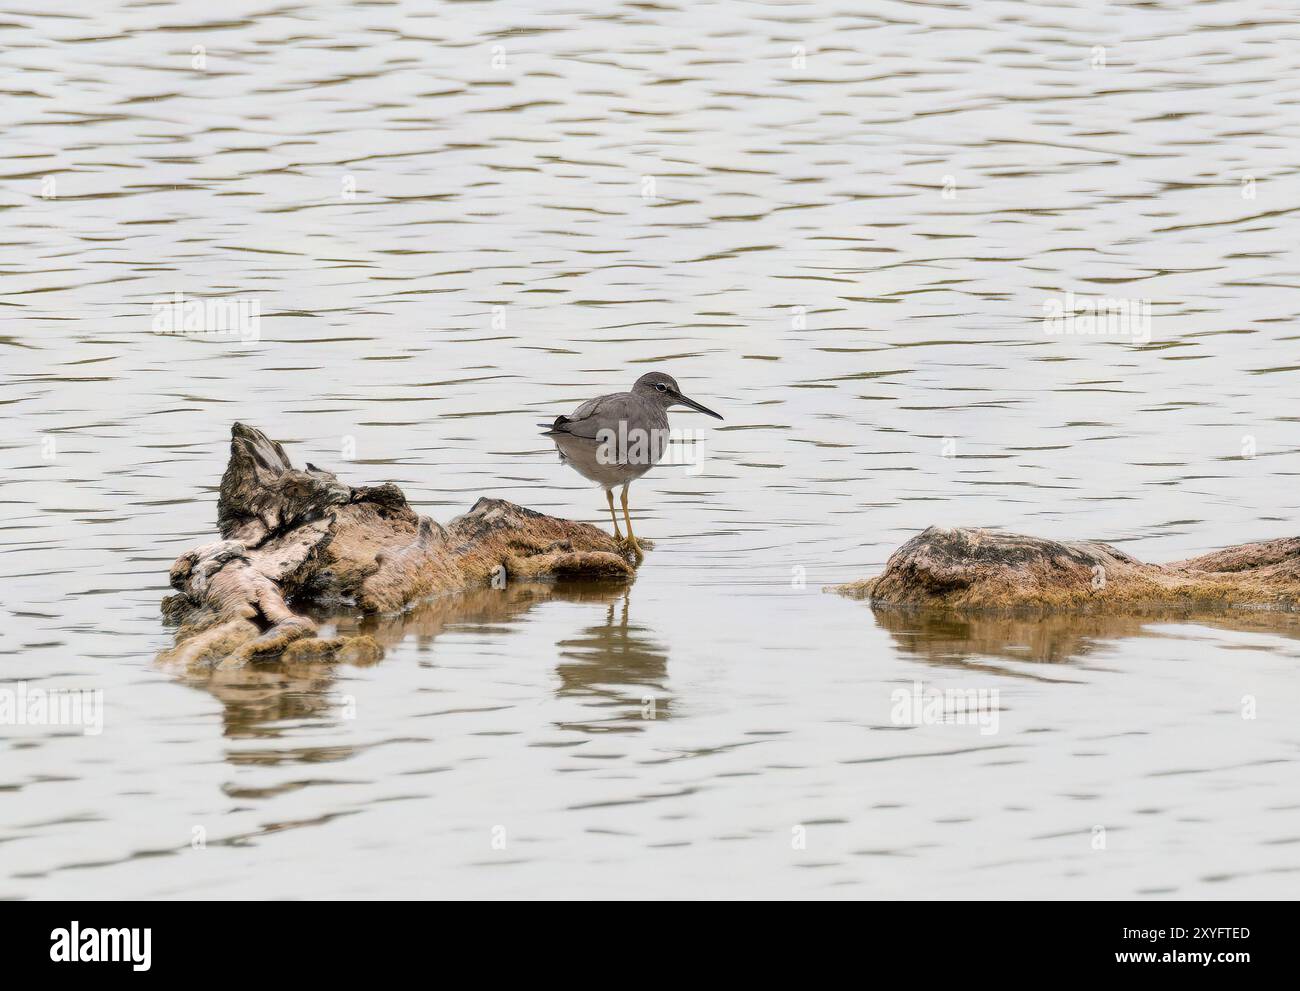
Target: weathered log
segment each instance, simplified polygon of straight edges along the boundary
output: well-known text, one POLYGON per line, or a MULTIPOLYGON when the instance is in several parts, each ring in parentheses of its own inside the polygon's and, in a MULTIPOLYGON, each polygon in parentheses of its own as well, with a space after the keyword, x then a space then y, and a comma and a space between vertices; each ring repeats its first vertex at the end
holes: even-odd
POLYGON ((187 551, 171 566, 170 583, 179 593, 163 601, 164 616, 179 626, 175 646, 160 659, 190 667, 239 667, 255 659, 368 661, 382 655, 382 648, 368 636, 317 638, 317 624, 290 603, 355 607, 366 613, 391 613, 433 595, 518 579, 583 578, 626 581, 636 570, 609 535, 594 526, 543 515, 502 500, 480 498, 468 512, 443 526, 414 512, 396 484, 352 488, 310 463, 302 470, 293 468, 282 446, 254 428, 238 422, 232 428, 231 457, 221 483, 217 526, 223 539, 187 551))
POLYGON ((1086 541, 1062 542, 984 529, 930 527, 904 544, 891 556, 880 576, 839 586, 835 590, 882 606, 927 607, 956 611, 1120 613, 1139 613, 1151 610, 1209 612, 1237 609, 1290 610, 1300 609, 1300 538, 1289 538, 1234 546, 1196 558, 1163 565, 1145 563, 1105 543, 1086 541))

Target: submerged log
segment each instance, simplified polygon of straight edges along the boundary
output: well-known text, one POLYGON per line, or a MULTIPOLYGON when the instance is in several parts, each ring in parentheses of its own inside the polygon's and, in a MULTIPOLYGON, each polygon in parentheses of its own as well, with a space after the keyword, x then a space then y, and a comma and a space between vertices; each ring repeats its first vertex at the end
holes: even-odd
POLYGON ((1239 545, 1187 560, 1162 565, 1145 563, 1105 543, 1086 541, 1063 542, 984 529, 930 527, 896 550, 880 576, 836 587, 836 591, 883 606, 930 607, 954 611, 1124 613, 1138 613, 1154 609, 1210 612, 1234 609, 1293 610, 1300 608, 1300 537, 1239 545))
POLYGON ((255 659, 373 661, 383 649, 368 636, 319 638, 317 624, 290 604, 354 606, 367 613, 393 613, 432 595, 519 579, 578 578, 628 580, 636 571, 609 534, 593 526, 543 515, 503 500, 480 498, 468 512, 444 526, 413 511, 396 484, 353 488, 311 464, 295 470, 282 446, 255 428, 237 422, 232 426, 231 457, 221 483, 217 517, 221 539, 186 552, 171 567, 170 583, 178 592, 163 601, 163 614, 178 627, 175 645, 160 660, 192 668, 241 666, 255 659))

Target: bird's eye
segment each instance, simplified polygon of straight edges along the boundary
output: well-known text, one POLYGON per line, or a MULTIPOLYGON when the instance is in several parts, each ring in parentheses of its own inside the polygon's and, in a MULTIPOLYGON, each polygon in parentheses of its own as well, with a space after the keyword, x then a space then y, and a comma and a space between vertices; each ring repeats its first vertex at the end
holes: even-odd
POLYGON ((657 383, 655 386, 656 390, 662 392, 666 392, 667 388, 665 384, 661 383, 657 383))

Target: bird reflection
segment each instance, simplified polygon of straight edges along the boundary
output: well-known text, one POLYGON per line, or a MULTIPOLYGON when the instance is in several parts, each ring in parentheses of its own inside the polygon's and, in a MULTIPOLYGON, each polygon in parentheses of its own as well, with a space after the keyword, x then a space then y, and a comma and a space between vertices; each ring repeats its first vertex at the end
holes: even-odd
POLYGON ((624 589, 620 601, 607 603, 603 623, 588 626, 575 638, 560 641, 558 645, 562 659, 556 669, 561 682, 556 697, 574 697, 583 700, 584 708, 597 711, 598 718, 561 723, 562 728, 591 732, 640 732, 657 720, 670 716, 671 704, 666 688, 668 653, 644 628, 629 622, 630 590, 624 589))

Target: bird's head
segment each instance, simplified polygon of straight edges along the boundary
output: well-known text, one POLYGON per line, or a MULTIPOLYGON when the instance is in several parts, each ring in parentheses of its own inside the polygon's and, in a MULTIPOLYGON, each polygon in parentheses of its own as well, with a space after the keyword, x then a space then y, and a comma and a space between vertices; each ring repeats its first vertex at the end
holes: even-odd
POLYGON ((650 372, 640 377, 633 386, 633 393, 647 397, 660 403, 664 409, 677 405, 683 405, 720 420, 724 417, 682 394, 676 380, 671 376, 661 372, 650 372))

